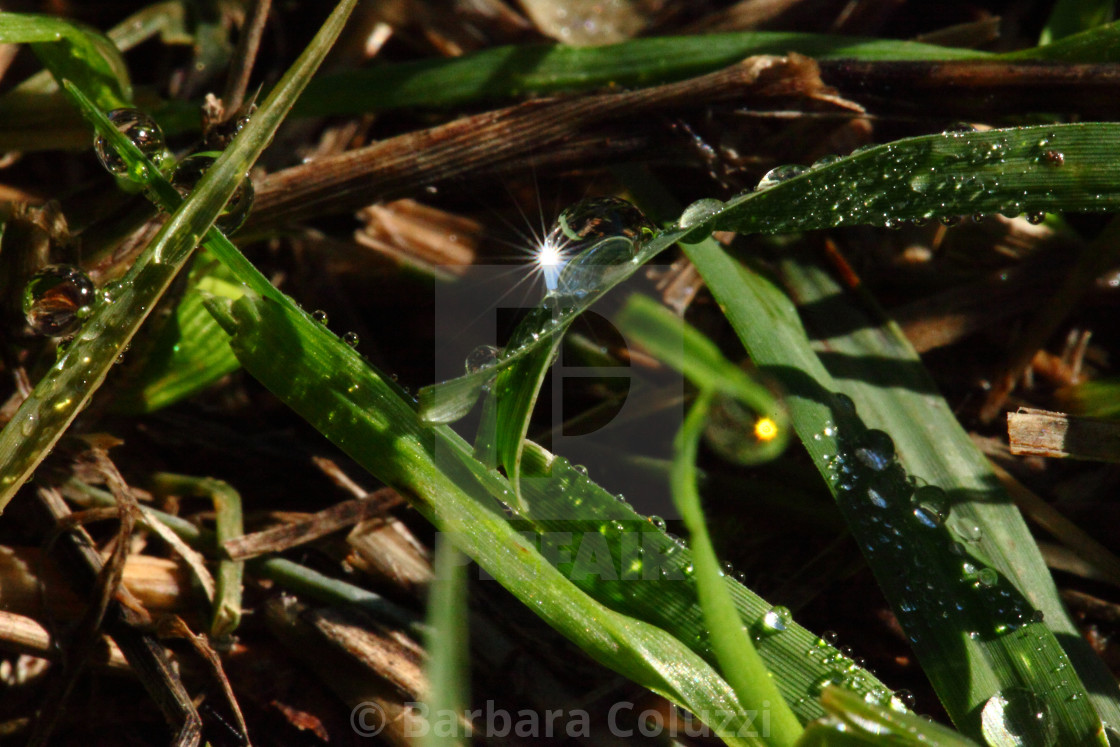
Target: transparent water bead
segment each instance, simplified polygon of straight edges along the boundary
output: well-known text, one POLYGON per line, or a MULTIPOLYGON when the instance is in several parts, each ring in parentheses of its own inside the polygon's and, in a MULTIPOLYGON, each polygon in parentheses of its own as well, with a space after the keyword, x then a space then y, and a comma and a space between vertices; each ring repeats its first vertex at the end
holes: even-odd
POLYGON ((855 453, 858 460, 866 466, 875 471, 883 471, 895 460, 895 453, 893 441, 888 434, 880 430, 871 429, 865 433, 855 453))
MULTIPOLYGON (((251 180, 247 176, 242 181, 222 210, 215 222, 216 226, 226 234, 234 233, 245 221, 251 209, 255 194, 251 180)), ((188 196, 197 186, 206 172, 217 159, 217 153, 199 153, 184 158, 176 167, 170 182, 183 197, 188 196)))
POLYGON ((625 200, 615 197, 600 197, 581 201, 563 211, 545 238, 544 245, 548 255, 555 255, 562 266, 554 287, 548 289, 560 295, 581 297, 597 291, 609 282, 614 270, 624 266, 634 258, 641 242, 656 231, 655 227, 638 208, 625 200))
POLYGON ((492 345, 479 345, 468 354, 465 360, 465 370, 467 374, 472 374, 496 364, 501 354, 501 349, 492 345))
POLYGON ((681 215, 678 224, 680 228, 686 229, 701 223, 711 216, 723 209, 724 203, 718 199, 712 198, 705 198, 697 201, 688 206, 681 215))
POLYGON ((326 325, 329 323, 329 316, 326 311, 321 310, 317 310, 312 313, 313 320, 321 324, 326 325))
POLYGON ((792 616, 790 610, 783 606, 777 605, 768 610, 759 621, 757 627, 759 634, 763 636, 771 635, 783 632, 787 630, 792 621, 792 616))
POLYGON ((939 487, 929 485, 917 488, 912 499, 914 506, 913 513, 916 520, 922 525, 928 528, 937 528, 943 524, 948 512, 945 492, 939 487))
POLYGON ((359 335, 355 332, 349 331, 344 334, 342 338, 343 342, 350 347, 353 348, 357 347, 360 341, 359 335))
POLYGON ((96 294, 95 286, 83 270, 73 265, 59 264, 45 267, 33 276, 25 287, 22 302, 22 308, 29 325, 37 334, 58 337, 68 336, 74 333, 89 314, 96 294))
POLYGON ((799 176, 807 171, 805 167, 798 165, 790 164, 776 167, 765 174, 759 182, 755 191, 762 191, 770 188, 778 184, 793 178, 799 176))
MULTIPOLYGON (((150 160, 158 166, 164 157, 165 145, 162 131, 154 119, 140 110, 129 108, 122 108, 108 112, 107 117, 119 131, 126 135, 139 150, 150 160)), ((99 135, 95 138, 94 145, 95 151, 103 167, 114 175, 138 182, 144 181, 146 176, 143 169, 137 168, 131 169, 105 138, 99 135)))

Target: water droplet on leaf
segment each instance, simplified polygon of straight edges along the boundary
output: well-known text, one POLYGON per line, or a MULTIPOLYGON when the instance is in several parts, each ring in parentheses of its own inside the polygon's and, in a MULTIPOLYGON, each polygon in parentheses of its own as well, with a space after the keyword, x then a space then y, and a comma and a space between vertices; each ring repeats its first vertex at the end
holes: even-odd
MULTIPOLYGON (((143 112, 129 107, 110 111, 106 116, 120 132, 126 135, 139 150, 151 161, 158 166, 164 155, 165 147, 162 131, 154 119, 143 112)), ((123 177, 135 182, 144 182, 147 175, 141 167, 131 168, 104 137, 97 136, 94 143, 95 152, 103 166, 113 175, 123 177)))
POLYGON ((880 430, 872 429, 865 433, 855 453, 858 460, 866 466, 876 471, 885 470, 895 460, 895 454, 893 441, 888 434, 880 430))
POLYGON ((584 200, 563 211, 545 239, 544 244, 560 255, 563 267, 556 282, 555 293, 561 296, 581 297, 592 294, 609 284, 618 269, 627 265, 635 256, 640 243, 655 231, 655 227, 636 206, 620 198, 606 197, 584 200))
POLYGON ((313 320, 321 324, 326 325, 329 323, 329 317, 326 311, 321 310, 317 310, 312 313, 313 320))
POLYGON ((763 191, 783 182, 801 175, 806 172, 806 168, 799 165, 790 164, 776 167, 765 174, 759 182, 756 188, 757 191, 763 191))
POLYGON ((678 225, 681 229, 686 229, 701 223, 724 207, 724 203, 718 199, 710 198, 704 198, 693 203, 686 208, 680 217, 678 225))
POLYGON ((356 347, 360 341, 359 335, 355 332, 349 331, 344 334, 342 338, 344 343, 352 348, 356 347))
POLYGON ((475 373, 496 364, 501 354, 501 349, 492 345, 480 345, 472 350, 467 356, 465 362, 465 370, 467 374, 475 373))
POLYGON ((57 337, 68 336, 75 332, 88 315, 95 296, 95 287, 84 271, 73 265, 58 264, 45 267, 33 276, 24 289, 22 306, 27 322, 37 334, 57 337))
POLYGON ((792 620, 792 616, 790 610, 783 606, 778 605, 771 608, 760 619, 757 626, 758 633, 763 636, 771 635, 786 631, 792 620))

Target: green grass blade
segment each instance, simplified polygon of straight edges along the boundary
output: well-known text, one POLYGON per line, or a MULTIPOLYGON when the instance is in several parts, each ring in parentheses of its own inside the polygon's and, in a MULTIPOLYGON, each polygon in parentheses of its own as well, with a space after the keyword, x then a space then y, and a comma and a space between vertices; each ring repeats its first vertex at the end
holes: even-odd
MULTIPOLYGON (((868 297, 860 303, 835 304, 826 320, 807 315, 805 321, 820 327, 837 324, 851 333, 830 335, 819 343, 831 351, 826 365, 840 389, 854 398, 867 424, 890 432, 907 471, 948 491, 950 511, 946 528, 988 565, 1007 577, 1012 595, 1017 590, 1045 616, 1047 631, 1038 631, 1034 637, 1015 635, 987 643, 984 652, 1005 690, 1019 677, 1025 678, 1043 706, 1060 722, 1067 707, 1090 702, 1104 722, 1115 725, 1120 717, 1120 694, 1111 675, 1084 641, 1063 606, 1046 565, 1019 512, 1007 496, 994 473, 941 397, 907 340, 868 297), (1080 684, 1061 670, 1067 656, 1089 693, 1083 699, 1080 684), (879 377, 887 366, 893 369, 892 386, 885 388, 871 368, 878 368, 879 377)), ((802 305, 842 297, 842 288, 824 269, 791 259, 782 262, 783 277, 802 305)), ((951 683, 953 674, 937 670, 945 663, 936 659, 925 669, 932 679, 941 675, 951 683)), ((977 700, 992 696, 980 687, 969 696, 977 700)), ((1078 714, 1065 714, 1073 724, 1078 714)), ((949 571, 960 569, 958 558, 949 571)))
POLYGON ((674 500, 690 536, 695 565, 695 577, 699 601, 708 629, 713 652, 724 674, 740 701, 748 708, 761 712, 769 707, 770 725, 770 743, 774 745, 792 745, 802 733, 801 726, 784 701, 750 639, 723 579, 724 575, 707 530, 699 496, 696 463, 698 446, 712 398, 712 390, 703 389, 686 417, 675 442, 670 481, 674 500))
MULTIPOLYGON (((214 542, 219 544, 243 535, 243 521, 240 495, 230 484, 211 478, 204 478, 166 473, 160 473, 154 476, 154 488, 165 494, 173 494, 184 497, 199 497, 209 499, 214 504, 215 526, 214 542)), ((215 579, 215 591, 209 633, 212 637, 221 638, 231 634, 239 627, 242 611, 242 582, 245 562, 220 558, 215 579)))
POLYGON ((36 54, 57 79, 69 79, 89 93, 99 107, 106 110, 128 105, 132 95, 127 68, 119 51, 113 42, 98 32, 75 23, 50 16, 2 12, 0 16, 0 43, 30 43, 36 54))
MULTIPOLYGON (((464 557, 446 535, 440 534, 437 538, 434 566, 434 575, 428 607, 428 633, 425 644, 429 658, 425 670, 429 687, 425 702, 428 708, 429 724, 438 721, 446 723, 448 714, 465 714, 470 701, 467 693, 469 666, 467 659, 468 645, 468 630, 467 581, 464 557)), ((422 740, 423 747, 454 747, 465 744, 470 733, 458 723, 453 734, 444 729, 428 729, 422 740)))
POLYGON ((1113 19, 1114 5, 1113 0, 1057 0, 1045 25, 1040 36, 1040 45, 1046 45, 1074 34, 1106 24, 1113 19))
POLYGON ((722 209, 699 224, 695 235, 705 235, 710 230, 731 230, 746 233, 779 233, 857 224, 893 226, 906 222, 989 213, 1013 214, 1116 209, 1120 204, 1120 179, 1116 178, 1120 136, 1120 126, 1108 122, 992 130, 984 133, 951 133, 911 138, 867 149, 825 165, 819 166, 764 190, 744 193, 727 201, 722 209))
POLYGON ((191 287, 176 306, 171 316, 156 334, 153 340, 145 342, 142 359, 133 365, 132 360, 137 354, 136 349, 125 355, 125 382, 111 403, 114 411, 129 413, 150 413, 192 396, 239 368, 240 364, 229 348, 227 337, 204 307, 202 298, 207 294, 238 298, 244 289, 222 265, 211 263, 192 270, 191 287))
POLYGON ((509 484, 476 462, 462 442, 444 427, 425 428, 408 402, 350 348, 304 314, 271 299, 247 295, 231 304, 215 298, 207 305, 232 337, 231 344, 245 368, 283 401, 376 476, 413 498, 415 506, 506 588, 595 659, 648 688, 697 713, 727 713, 735 716, 719 733, 729 744, 761 744, 757 738, 741 738, 734 734, 747 717, 728 686, 703 659, 666 631, 630 616, 617 613, 581 592, 505 519, 493 495, 509 492, 509 484))
POLYGON ((794 52, 821 58, 852 58, 866 60, 936 60, 982 58, 984 53, 910 42, 787 32, 741 32, 736 33, 638 39, 613 45, 580 48, 563 45, 525 45, 498 47, 448 60, 430 60, 382 65, 328 76, 313 83, 299 101, 295 114, 317 116, 364 113, 375 110, 416 106, 447 106, 481 100, 613 86, 643 86, 683 79, 733 64, 751 55, 783 55, 794 52))
MULTIPOLYGON (((496 378, 488 398, 494 403, 486 409, 476 443, 476 454, 494 453, 510 480, 520 507, 524 508, 520 486, 521 459, 533 409, 537 400, 540 389, 557 353, 564 329, 555 329, 548 343, 536 347, 518 363, 501 371, 496 378)), ((540 330, 548 327, 553 321, 553 310, 546 307, 537 307, 518 327, 510 343, 515 348, 533 342, 540 330)))
MULTIPOLYGON (((178 207, 126 275, 112 298, 98 304, 71 344, 0 433, 0 510, 6 505, 90 399, 150 311, 208 229, 211 245, 232 248, 212 223, 269 140, 340 31, 355 0, 344 0, 279 84, 257 114, 204 176, 196 190, 178 207)), ((113 144, 124 142, 122 157, 135 164, 144 158, 75 87, 69 86, 70 91, 113 144)), ((148 186, 160 199, 179 200, 178 195, 151 164, 142 166, 152 180, 148 186)), ((243 262, 244 258, 233 249, 233 254, 243 262)))
MULTIPOLYGON (((986 464, 933 386, 912 349, 893 326, 862 318, 837 322, 839 287, 823 272, 815 273, 818 291, 799 300, 806 303, 829 298, 828 328, 856 331, 822 342, 834 371, 827 370, 810 343, 797 312, 786 295, 765 278, 739 265, 711 238, 684 247, 755 362, 783 382, 794 427, 827 482, 951 717, 967 733, 979 735, 985 707, 1009 692, 1018 700, 1038 697, 1047 719, 1026 726, 1036 739, 1048 738, 1053 728, 1060 744, 1103 744, 1099 716, 1114 724, 1118 699, 1115 683, 1075 633, 1028 531, 986 464), (933 483, 935 492, 915 493, 906 472, 933 483), (1093 694, 1091 701, 1082 682, 1064 675, 1071 661, 1093 694), (867 426, 885 429, 895 441, 882 444, 882 431, 872 437, 867 426), (883 367, 895 361, 888 383, 883 381, 883 367), (851 395, 860 406, 858 411, 840 393, 851 395), (1050 626, 1036 622, 1040 610, 1050 626), (818 288, 831 282, 827 294, 818 288)), ((649 180, 630 178, 631 188, 659 213, 673 214, 672 201, 649 180)), ((806 282, 793 275, 785 281, 800 289, 806 282)), ((791 274, 802 265, 787 259, 791 274)))

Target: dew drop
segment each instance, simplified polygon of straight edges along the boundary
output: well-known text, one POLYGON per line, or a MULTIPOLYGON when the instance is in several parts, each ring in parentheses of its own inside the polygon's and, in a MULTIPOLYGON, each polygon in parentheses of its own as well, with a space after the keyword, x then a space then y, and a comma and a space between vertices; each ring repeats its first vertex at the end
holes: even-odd
POLYGON ((718 199, 712 198, 704 198, 693 203, 686 208, 679 219, 679 228, 686 229, 695 226, 703 222, 716 213, 723 209, 724 203, 718 199))
POLYGON ((787 630, 792 620, 792 616, 790 610, 783 606, 778 605, 769 609, 760 619, 756 627, 760 636, 767 636, 779 633, 787 630))
POLYGON ((869 499, 873 505, 879 508, 885 508, 889 505, 887 500, 883 495, 873 488, 868 488, 867 493, 869 499))
POLYGON ((1039 212, 1035 213, 1032 213, 1027 216, 1027 219, 1029 223, 1036 225, 1042 224, 1045 221, 1046 215, 1044 212, 1039 212))
POLYGON ((312 313, 313 320, 321 324, 326 325, 329 323, 329 317, 326 311, 321 310, 317 310, 312 313))
POLYGON ((635 256, 640 243, 654 233, 656 228, 635 205, 616 197, 600 197, 581 201, 563 211, 545 238, 541 257, 548 257, 553 273, 558 266, 562 267, 554 281, 549 279, 549 267, 544 267, 546 284, 553 293, 563 297, 585 297, 608 285, 620 268, 626 267, 635 256))
POLYGON ((999 577, 997 572, 990 568, 983 568, 976 575, 977 583, 984 588, 992 588, 998 583, 999 577))
MULTIPOLYGON (((215 221, 215 225, 225 233, 230 234, 234 232, 243 224, 251 209, 255 193, 251 180, 246 176, 237 188, 224 207, 215 221)), ((185 199, 196 188, 206 172, 217 159, 217 153, 208 152, 195 154, 184 158, 176 167, 170 182, 185 199)))
MULTIPOLYGON (((158 166, 164 155, 165 148, 163 134, 155 120, 143 112, 129 107, 110 111, 106 116, 119 131, 126 135, 139 150, 150 160, 158 166)), ((94 143, 95 151, 104 168, 114 175, 138 182, 144 182, 147 175, 142 167, 131 168, 103 136, 97 136, 94 143)))
POLYGON ((824 642, 830 645, 834 646, 839 639, 839 635, 834 631, 829 630, 822 633, 821 638, 824 642))
POLYGON ((22 307, 26 320, 35 333, 46 336, 63 337, 73 334, 90 312, 90 304, 95 300, 95 287, 84 271, 73 265, 60 264, 47 266, 35 274, 24 288, 22 307))
POLYGON ((861 440, 861 444, 855 451, 857 459, 866 466, 875 471, 883 471, 892 464, 895 458, 894 444, 889 435, 880 430, 872 429, 865 434, 861 440))
POLYGON ((982 528, 973 520, 964 516, 954 516, 950 518, 949 526, 950 530, 961 540, 973 543, 978 542, 982 539, 983 533, 982 528))
POLYGON ((465 362, 465 370, 467 374, 472 374, 496 364, 501 354, 501 349, 492 345, 480 345, 472 350, 467 356, 465 362))
POLYGON ((791 164, 776 167, 765 174, 759 182, 756 188, 757 191, 763 191, 783 182, 801 175, 808 170, 804 167, 799 165, 791 164))
POLYGON ((890 700, 890 706, 896 710, 912 710, 916 704, 916 698, 911 691, 904 689, 900 689, 893 693, 890 700))
POLYGON ((947 505, 944 491, 939 487, 929 485, 920 487, 916 490, 912 499, 914 506, 913 513, 917 521, 922 525, 928 528, 937 528, 944 523, 947 512, 947 505))
POLYGON ((833 406, 836 412, 845 416, 854 416, 856 413, 856 406, 851 397, 841 393, 837 393, 833 395, 833 406))
POLYGON ((349 331, 344 334, 342 338, 344 343, 352 348, 356 347, 360 341, 359 335, 355 332, 349 331))
POLYGON ((657 529, 664 531, 667 526, 666 520, 660 516, 656 515, 652 515, 648 517, 649 522, 653 524, 657 529))

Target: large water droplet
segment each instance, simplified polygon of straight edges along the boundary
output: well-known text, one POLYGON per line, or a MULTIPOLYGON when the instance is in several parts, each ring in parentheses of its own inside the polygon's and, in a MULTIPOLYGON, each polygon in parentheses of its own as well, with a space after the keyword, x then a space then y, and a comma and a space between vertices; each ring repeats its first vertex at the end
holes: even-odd
POLYGON ((805 173, 807 169, 803 166, 790 164, 776 167, 765 174, 759 182, 756 188, 757 191, 762 191, 770 188, 776 185, 805 173))
MULTIPOLYGON (((107 116, 117 129, 128 137, 143 154, 157 166, 164 157, 165 147, 162 131, 154 119, 140 110, 129 108, 123 108, 110 111, 107 116)), ((138 182, 144 182, 147 175, 141 167, 131 169, 104 137, 96 136, 94 147, 101 164, 112 174, 138 182)))
POLYGON ((358 334, 352 331, 348 331, 343 335, 342 339, 345 344, 354 349, 360 342, 360 338, 358 334))
MULTIPOLYGON (((230 234, 234 232, 243 224, 251 209, 255 193, 251 180, 246 176, 237 188, 216 219, 215 224, 223 233, 230 234)), ((217 159, 217 154, 209 153, 201 153, 185 157, 176 167, 170 182, 184 198, 188 196, 197 186, 206 172, 217 159)))
POLYGON ((88 315, 95 296, 95 287, 84 271, 73 265, 58 264, 45 267, 33 276, 24 289, 22 308, 28 323, 37 334, 60 337, 72 335, 88 315))
POLYGON ((777 605, 768 610, 760 619, 756 627, 759 635, 764 636, 772 635, 787 630, 792 621, 792 616, 790 610, 783 606, 777 605))
POLYGON ((642 240, 654 233, 655 227, 638 208, 626 201, 615 197, 585 199, 563 211, 546 237, 544 244, 563 266, 556 281, 554 292, 560 296, 582 297, 593 293, 608 285, 618 270, 625 267, 633 259, 642 240))
POLYGON ((329 323, 329 316, 327 312, 322 310, 317 310, 312 313, 313 320, 321 324, 326 325, 329 323))
POLYGON ((681 216, 678 224, 680 228, 686 229, 699 224, 725 207, 723 202, 714 198, 705 198, 697 201, 688 206, 684 211, 681 216))
POLYGON ((480 345, 472 350, 467 356, 465 362, 465 370, 467 374, 472 374, 492 366, 496 364, 501 354, 501 349, 492 345, 480 345))
POLYGON ((876 471, 885 470, 895 459, 894 443, 888 434, 880 430, 871 429, 865 433, 855 453, 858 460, 866 466, 876 471))
POLYGON ((648 521, 660 530, 665 531, 667 526, 667 523, 665 519, 658 515, 652 515, 648 517, 648 521))
POLYGON ((947 505, 945 493, 941 488, 930 485, 920 487, 916 490, 912 499, 914 505, 913 514, 920 524, 928 528, 936 528, 944 523, 947 512, 947 505))

